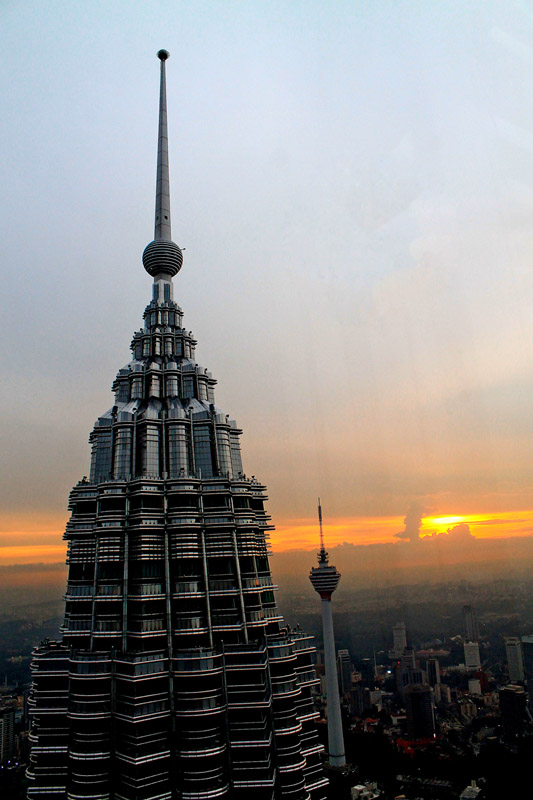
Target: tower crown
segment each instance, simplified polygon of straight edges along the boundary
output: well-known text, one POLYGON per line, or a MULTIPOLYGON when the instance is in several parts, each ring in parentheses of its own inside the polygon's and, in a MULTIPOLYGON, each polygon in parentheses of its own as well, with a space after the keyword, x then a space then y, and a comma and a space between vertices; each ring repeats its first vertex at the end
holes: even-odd
POLYGON ((309 578, 316 592, 324 599, 330 600, 332 594, 338 585, 341 575, 337 570, 335 566, 329 564, 328 554, 325 548, 323 530, 321 502, 319 497, 318 504, 318 513, 320 533, 320 549, 317 555, 318 559, 318 567, 312 567, 309 578))
POLYGON ((183 326, 183 312, 172 297, 172 278, 183 264, 181 250, 171 241, 165 82, 166 50, 160 50, 161 82, 154 241, 145 249, 143 261, 154 282, 143 325, 133 336, 131 361, 119 371, 113 385, 114 406, 99 417, 91 433, 91 471, 72 490, 68 504, 72 514, 66 528, 68 574, 61 644, 44 642, 33 653, 32 750, 28 772, 28 800, 79 798, 186 798, 320 800, 328 782, 322 774, 313 688, 318 682, 313 671, 311 636, 282 625, 268 558, 269 516, 264 506, 266 486, 243 474, 238 424, 215 405, 215 378, 196 362, 196 339, 183 326))
POLYGON ((145 247, 142 258, 144 267, 149 274, 155 278, 160 275, 172 278, 181 268, 183 261, 183 255, 181 249, 171 240, 170 190, 169 171, 168 142, 167 105, 166 98, 166 71, 165 64, 170 54, 165 50, 161 50, 156 54, 161 61, 158 142, 154 240, 145 247))

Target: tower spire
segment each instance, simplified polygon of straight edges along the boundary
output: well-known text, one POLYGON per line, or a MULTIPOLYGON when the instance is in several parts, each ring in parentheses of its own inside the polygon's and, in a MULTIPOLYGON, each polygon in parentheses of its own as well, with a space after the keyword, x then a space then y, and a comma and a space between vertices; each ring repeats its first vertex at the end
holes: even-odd
POLYGON ((168 142, 167 106, 166 93, 166 60, 170 57, 168 51, 162 49, 156 54, 160 60, 160 88, 159 111, 158 144, 156 189, 154 240, 171 240, 170 190, 169 171, 168 142))
POLYGON ((168 147, 168 134, 166 88, 166 61, 169 57, 169 52, 162 49, 156 54, 160 60, 160 89, 157 166, 154 240, 145 249, 143 255, 143 264, 147 272, 154 277, 154 281, 170 279, 180 270, 183 262, 183 255, 181 249, 171 240, 170 191, 168 147))

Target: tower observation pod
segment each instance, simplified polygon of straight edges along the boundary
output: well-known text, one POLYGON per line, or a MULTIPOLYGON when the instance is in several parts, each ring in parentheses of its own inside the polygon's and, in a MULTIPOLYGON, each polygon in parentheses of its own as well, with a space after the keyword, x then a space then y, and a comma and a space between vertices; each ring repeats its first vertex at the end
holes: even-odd
POLYGON ((91 471, 73 487, 68 501, 71 515, 66 527, 68 575, 61 641, 45 641, 35 648, 31 664, 33 681, 29 702, 31 729, 27 800, 324 800, 328 793, 316 728, 312 637, 300 629, 290 630, 278 612, 269 561, 268 533, 272 528, 266 507, 266 486, 243 472, 238 424, 215 404, 215 377, 196 361, 196 339, 183 322, 183 313, 173 294, 183 262, 182 249, 172 240, 166 90, 167 50, 160 50, 160 100, 154 236, 143 252, 143 265, 153 282, 142 325, 133 335, 131 360, 115 376, 113 406, 98 417, 91 434, 91 471))
POLYGON ((328 557, 324 544, 321 503, 318 499, 318 512, 320 532, 320 550, 318 554, 318 567, 312 567, 309 577, 315 591, 321 596, 322 614, 327 703, 329 765, 336 767, 343 767, 346 763, 337 674, 333 623, 331 603, 331 597, 338 585, 341 575, 334 566, 329 564, 328 557))

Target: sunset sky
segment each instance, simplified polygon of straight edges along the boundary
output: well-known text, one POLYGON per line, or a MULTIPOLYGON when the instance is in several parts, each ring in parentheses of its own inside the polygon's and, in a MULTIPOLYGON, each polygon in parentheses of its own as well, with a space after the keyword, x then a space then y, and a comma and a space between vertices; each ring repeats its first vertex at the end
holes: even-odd
POLYGON ((67 492, 89 469, 88 435, 97 417, 112 405, 111 385, 117 370, 129 361, 129 343, 152 291, 140 257, 153 232, 158 88, 158 48, 171 51, 167 69, 173 238, 186 252, 174 294, 198 340, 197 359, 218 378, 217 404, 241 424, 244 467, 268 485, 274 550, 317 546, 316 502, 321 495, 329 545, 394 543, 410 523, 423 538, 465 525, 479 539, 532 536, 533 526, 533 14, 527 3, 484 0, 422 3, 292 0, 30 2, 8 0, 0 5, 2 204, 1 478, 0 565, 63 561, 67 492))

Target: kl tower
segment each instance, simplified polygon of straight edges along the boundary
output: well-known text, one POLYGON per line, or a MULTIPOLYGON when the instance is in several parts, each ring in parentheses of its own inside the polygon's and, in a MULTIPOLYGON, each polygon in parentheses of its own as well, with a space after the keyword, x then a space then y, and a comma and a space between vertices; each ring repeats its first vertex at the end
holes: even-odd
POLYGON ((346 763, 336 664, 336 660, 331 600, 332 595, 338 585, 341 576, 334 566, 328 564, 328 556, 324 544, 321 503, 318 499, 318 512, 320 532, 320 551, 318 555, 318 567, 312 567, 309 577, 314 589, 321 596, 324 649, 327 705, 329 765, 336 767, 343 767, 346 763))

